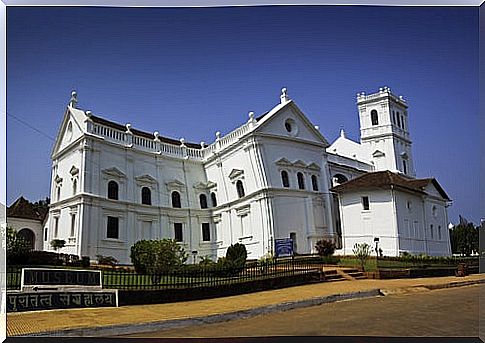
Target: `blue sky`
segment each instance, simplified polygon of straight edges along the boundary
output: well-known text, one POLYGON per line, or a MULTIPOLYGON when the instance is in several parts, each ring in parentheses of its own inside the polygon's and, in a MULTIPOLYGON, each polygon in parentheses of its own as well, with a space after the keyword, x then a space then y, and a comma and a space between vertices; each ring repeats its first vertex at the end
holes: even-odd
POLYGON ((439 7, 301 6, 270 6, 266 7, 202 8, 44 8, 10 7, 7 11, 7 198, 8 205, 21 195, 35 201, 49 195, 52 140, 44 136, 56 136, 71 89, 78 90, 79 106, 103 117, 149 131, 159 131, 162 135, 194 141, 212 142, 216 131, 225 133, 247 120, 247 112, 264 113, 279 101, 280 88, 287 87, 290 95, 329 141, 334 141, 342 125, 351 139, 359 140, 359 131, 355 95, 359 91, 373 92, 386 85, 408 100, 413 151, 418 177, 435 176, 454 201, 449 210, 450 221, 456 221, 459 213, 478 223, 481 215, 478 194, 479 167, 478 54, 478 8, 439 7), (42 134, 16 120, 14 116, 23 120, 42 134))

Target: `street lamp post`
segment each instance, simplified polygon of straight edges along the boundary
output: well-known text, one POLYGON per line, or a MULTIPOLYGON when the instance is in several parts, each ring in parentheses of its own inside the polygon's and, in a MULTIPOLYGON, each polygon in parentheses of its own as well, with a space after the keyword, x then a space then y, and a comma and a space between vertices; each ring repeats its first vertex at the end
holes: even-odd
POLYGON ((193 252, 192 250, 193 260, 193 264, 196 264, 196 257, 198 253, 198 251, 194 250, 193 252))

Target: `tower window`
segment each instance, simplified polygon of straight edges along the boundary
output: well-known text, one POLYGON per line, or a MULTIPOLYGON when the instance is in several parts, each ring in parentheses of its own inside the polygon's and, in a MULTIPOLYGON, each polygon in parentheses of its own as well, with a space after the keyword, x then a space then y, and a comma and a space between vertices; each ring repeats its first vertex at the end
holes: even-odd
POLYGON ((372 125, 376 125, 380 124, 378 122, 378 114, 376 110, 372 110, 371 113, 371 119, 372 125))
POLYGON ((430 231, 431 237, 433 240, 434 237, 433 224, 430 225, 430 231))
POLYGON ((202 223, 202 240, 205 241, 210 241, 210 224, 208 223, 202 223))
POLYGON ((215 192, 212 192, 211 195, 211 199, 212 205, 213 207, 217 207, 217 198, 215 192))
POLYGON ((396 124, 396 118, 395 111, 393 111, 392 114, 392 119, 394 124, 396 124))
POLYGON ((206 195, 204 194, 200 194, 199 196, 200 206, 203 210, 204 209, 208 208, 207 199, 206 195))
POLYGON ((302 190, 304 190, 305 189, 305 185, 303 173, 299 172, 297 174, 298 188, 302 190))
POLYGON ((141 191, 142 200, 142 204, 149 205, 151 205, 151 192, 150 188, 146 187, 143 187, 141 191))
POLYGON ((176 242, 182 242, 183 240, 183 230, 182 223, 174 223, 174 237, 176 242))
POLYGON ((109 181, 108 186, 108 197, 109 199, 118 200, 118 186, 117 182, 113 181, 109 181))
POLYGON ((75 177, 72 182, 73 194, 74 196, 77 192, 77 180, 75 177))
POLYGON ((181 208, 181 202, 180 193, 176 191, 173 191, 171 195, 172 201, 172 207, 175 208, 181 208))
POLYGON ((241 180, 239 180, 236 182, 236 186, 238 197, 241 198, 245 196, 245 193, 243 184, 241 180))
POLYGON ((283 187, 287 187, 286 188, 290 187, 289 180, 288 172, 284 170, 282 171, 281 172, 281 176, 283 187))
POLYGON ((107 238, 118 239, 119 237, 119 218, 115 217, 108 216, 107 219, 107 238))
POLYGON ((319 190, 318 187, 318 182, 317 177, 316 175, 312 175, 311 178, 312 183, 312 187, 313 191, 317 191, 319 190))
POLYGON ((362 198, 362 202, 363 210, 369 210, 370 208, 369 197, 367 196, 363 196, 362 198))
POLYGON ((407 171, 407 161, 405 160, 403 160, 403 170, 404 174, 405 174, 409 173, 407 171))
POLYGON ((397 123, 398 127, 402 128, 401 127, 401 125, 399 112, 397 112, 397 123))
POLYGON ((405 129, 405 125, 404 116, 401 116, 401 121, 402 129, 404 130, 405 129))

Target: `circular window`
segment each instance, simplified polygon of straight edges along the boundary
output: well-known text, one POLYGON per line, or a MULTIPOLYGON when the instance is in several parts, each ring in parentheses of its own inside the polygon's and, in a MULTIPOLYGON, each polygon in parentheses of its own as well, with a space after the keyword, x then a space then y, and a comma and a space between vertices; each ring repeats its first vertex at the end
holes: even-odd
POLYGON ((291 132, 292 131, 292 127, 290 122, 286 121, 288 122, 285 122, 285 127, 287 131, 287 132, 291 132))
POLYGON ((287 119, 284 124, 285 126, 286 131, 292 136, 296 136, 298 132, 298 128, 294 120, 292 119, 287 119))

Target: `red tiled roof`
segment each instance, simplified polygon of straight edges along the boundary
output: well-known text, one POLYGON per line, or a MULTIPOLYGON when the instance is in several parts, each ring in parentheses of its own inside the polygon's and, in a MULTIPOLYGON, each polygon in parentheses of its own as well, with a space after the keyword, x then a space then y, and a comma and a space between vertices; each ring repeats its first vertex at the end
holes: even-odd
POLYGON ((12 217, 28 219, 43 221, 47 213, 40 213, 34 208, 33 204, 21 196, 21 197, 16 200, 11 206, 7 208, 7 217, 12 217))
POLYGON ((373 188, 378 188, 387 189, 392 186, 421 194, 427 194, 424 188, 431 183, 436 187, 438 191, 444 199, 449 201, 450 199, 444 190, 434 178, 417 179, 413 179, 388 171, 380 171, 365 174, 334 187, 329 190, 339 193, 355 190, 373 188))

